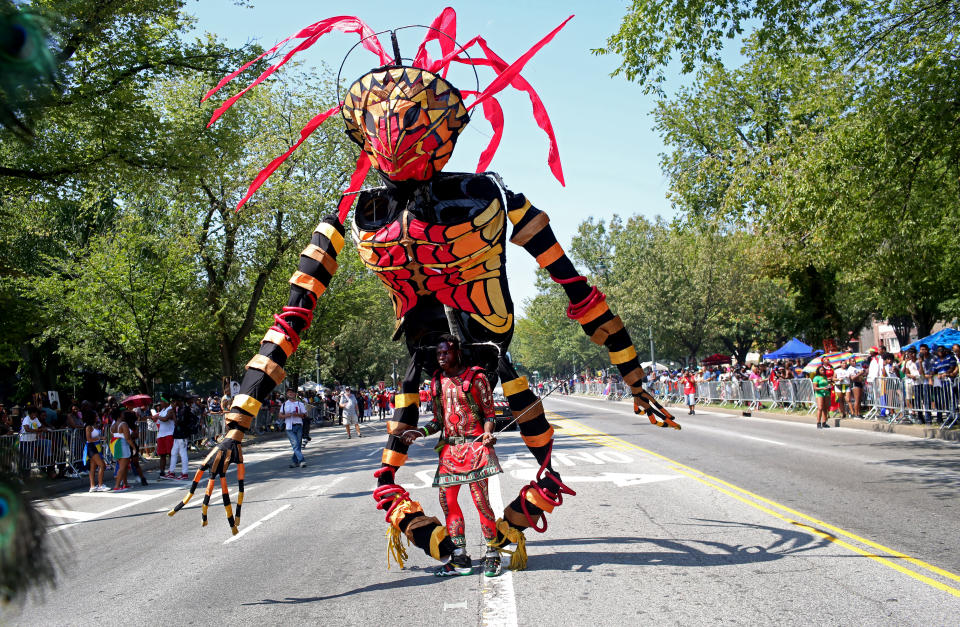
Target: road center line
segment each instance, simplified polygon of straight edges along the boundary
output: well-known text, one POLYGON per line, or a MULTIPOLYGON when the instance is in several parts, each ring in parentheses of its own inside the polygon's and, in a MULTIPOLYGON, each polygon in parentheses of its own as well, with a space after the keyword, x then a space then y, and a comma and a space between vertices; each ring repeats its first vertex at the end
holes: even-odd
MULTIPOLYGON (((786 443, 749 436, 732 430, 726 429, 713 428, 698 424, 682 423, 682 425, 685 429, 689 429, 713 432, 725 436, 752 440, 786 447, 786 443)), ((600 410, 621 415, 636 416, 632 411, 610 407, 602 406, 594 406, 565 399, 552 399, 560 402, 575 405, 595 410, 600 410)), ((714 414, 718 416, 727 416, 724 414, 714 414)))
MULTIPOLYGON (((594 430, 582 424, 585 429, 596 432, 604 437, 589 440, 605 446, 623 444, 674 465, 673 469, 747 505, 793 525, 799 526, 831 542, 870 559, 932 587, 960 598, 960 589, 937 581, 925 575, 909 569, 891 560, 900 560, 947 579, 960 582, 960 575, 956 574, 857 535, 744 489, 736 485, 660 454, 617 437, 594 430), (887 555, 882 556, 863 549, 835 536, 843 536, 887 555)), ((589 438, 574 431, 564 434, 581 439, 589 438)), ((564 419, 576 423, 574 419, 564 419)))
MULTIPOLYGON (((516 627, 518 624, 515 595, 512 577, 513 573, 504 566, 502 574, 497 577, 491 577, 481 576, 481 625, 491 627, 516 627)), ((490 503, 494 511, 503 511, 504 507, 499 476, 495 475, 490 478, 489 485, 489 491, 490 503)))

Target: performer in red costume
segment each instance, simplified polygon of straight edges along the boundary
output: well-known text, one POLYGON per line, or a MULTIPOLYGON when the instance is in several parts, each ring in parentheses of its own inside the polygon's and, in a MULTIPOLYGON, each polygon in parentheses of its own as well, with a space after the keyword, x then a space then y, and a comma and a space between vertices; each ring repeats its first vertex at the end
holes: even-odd
POLYGON ((431 389, 434 417, 428 424, 403 436, 404 443, 409 446, 416 438, 442 432, 438 447, 440 460, 432 486, 440 489, 440 503, 445 515, 448 536, 457 547, 451 558, 436 571, 436 576, 472 575, 472 562, 465 548, 464 520, 458 501, 460 486, 467 484, 480 518, 482 532, 488 544, 482 567, 486 576, 500 575, 501 563, 498 551, 492 546, 497 536, 495 516, 489 501, 488 477, 502 472, 494 450, 494 407, 491 387, 481 368, 463 366, 459 339, 452 335, 445 334, 440 336, 436 354, 440 370, 434 377, 431 389))

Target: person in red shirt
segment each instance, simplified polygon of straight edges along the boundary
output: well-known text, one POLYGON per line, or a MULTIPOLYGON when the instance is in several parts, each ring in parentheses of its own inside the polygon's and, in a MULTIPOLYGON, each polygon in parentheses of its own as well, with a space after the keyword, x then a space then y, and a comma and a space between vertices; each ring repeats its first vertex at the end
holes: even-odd
POLYGON ((829 409, 832 413, 840 410, 839 403, 834 390, 835 376, 835 372, 829 362, 826 358, 821 358, 821 364, 825 371, 824 375, 831 385, 829 405, 829 409))
POLYGON ((386 416, 390 401, 389 394, 384 390, 382 389, 378 391, 376 402, 377 402, 378 410, 379 420, 383 420, 386 416))
POLYGON ((688 407, 688 414, 693 415, 695 414, 696 385, 694 377, 690 371, 685 369, 680 381, 685 400, 688 407))

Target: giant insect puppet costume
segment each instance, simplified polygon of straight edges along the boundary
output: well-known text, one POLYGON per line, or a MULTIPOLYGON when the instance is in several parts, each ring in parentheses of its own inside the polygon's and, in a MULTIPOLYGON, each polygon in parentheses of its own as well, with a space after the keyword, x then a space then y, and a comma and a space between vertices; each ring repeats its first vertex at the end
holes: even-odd
MULTIPOLYGON (((344 222, 356 198, 352 235, 364 264, 379 276, 391 294, 398 322, 395 339, 404 337, 411 357, 391 419, 374 497, 390 526, 390 553, 401 561, 407 556, 400 535, 437 560, 448 559, 455 547, 439 519, 429 516, 396 481, 395 474, 406 461, 408 448, 400 437, 418 424, 418 391, 422 376, 436 371, 435 347, 440 334, 451 331, 462 339, 466 361, 483 368, 493 386, 499 378, 525 444, 541 465, 536 480, 524 487, 499 518, 494 548, 513 553, 511 568, 524 567, 524 529, 547 530, 546 516, 571 492, 550 464, 554 433, 538 400, 506 355, 513 331, 514 314, 505 273, 506 222, 512 223, 511 242, 524 248, 564 289, 570 301, 567 313, 595 343, 606 346, 611 360, 633 392, 635 412, 645 413, 653 424, 678 428, 671 415, 643 390, 636 351, 620 318, 611 312, 602 293, 579 275, 555 238, 546 215, 521 195, 505 189, 498 175, 485 172, 501 139, 503 116, 495 95, 508 85, 529 95, 536 121, 550 139, 548 162, 555 177, 563 184, 562 171, 552 126, 540 98, 520 73, 526 62, 566 24, 566 20, 511 65, 496 55, 479 35, 463 45, 456 44, 456 14, 448 7, 433 21, 412 60, 405 64, 392 31, 393 55, 387 54, 373 30, 356 17, 334 17, 313 24, 265 52, 270 55, 292 39, 302 40, 249 86, 227 100, 213 114, 211 124, 244 93, 332 29, 359 34, 362 46, 378 56, 380 66, 357 79, 347 90, 341 103, 311 120, 301 132, 300 141, 266 167, 252 183, 240 206, 325 119, 340 112, 350 138, 362 148, 356 168, 336 214, 324 218, 301 254, 298 270, 292 275, 289 301, 263 338, 259 353, 251 360, 227 416, 228 434, 198 470, 189 493, 169 515, 173 515, 192 497, 205 471, 210 471, 202 512, 204 526, 215 480, 219 478, 229 525, 236 534, 243 496, 244 471, 241 441, 269 392, 286 377, 282 366, 298 346, 300 334, 310 325, 316 300, 329 285, 345 242, 344 222), (479 104, 495 132, 474 174, 442 172, 473 109, 479 104), (483 91, 460 91, 445 79, 453 62, 492 68, 497 76, 483 91), (237 463, 239 489, 236 517, 232 512, 225 476, 230 463, 237 463), (358 192, 371 166, 383 179, 383 186, 358 192), (443 56, 432 60, 425 47, 436 40, 443 56), (483 57, 473 58, 465 51, 478 45, 483 57)), ((256 59, 223 78, 208 97, 252 64, 256 59)))

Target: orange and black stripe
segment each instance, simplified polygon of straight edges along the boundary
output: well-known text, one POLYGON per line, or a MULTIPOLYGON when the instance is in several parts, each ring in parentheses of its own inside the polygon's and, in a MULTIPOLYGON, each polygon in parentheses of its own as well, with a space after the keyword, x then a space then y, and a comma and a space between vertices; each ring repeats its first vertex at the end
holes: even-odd
MULTIPOLYGON (((247 431, 261 403, 285 377, 284 365, 296 348, 297 339, 270 328, 264 336, 259 353, 248 363, 240 387, 240 393, 230 408, 233 420, 228 416, 227 429, 232 430, 247 431)), ((315 308, 317 298, 327 289, 338 266, 337 256, 344 246, 345 229, 335 215, 326 217, 318 226, 312 236, 310 244, 302 251, 297 270, 290 279, 291 286, 288 306, 305 308, 311 311, 315 308)), ((286 320, 298 335, 305 330, 307 323, 302 318, 290 317, 286 320)))
MULTIPOLYGON (((508 197, 508 215, 515 228, 510 241, 521 246, 562 286, 572 306, 588 302, 594 294, 593 289, 586 280, 576 280, 579 274, 558 243, 551 228, 546 214, 533 206, 523 195, 510 193, 508 197)), ((605 300, 601 298, 576 317, 587 336, 594 342, 605 347, 609 353, 611 362, 634 392, 639 392, 641 372, 635 348, 622 320, 611 311, 605 300)))
MULTIPOLYGON (((396 394, 394 398, 394 412, 392 418, 387 424, 388 438, 381 459, 383 465, 396 469, 405 464, 409 447, 400 439, 404 431, 416 429, 419 418, 419 388, 422 371, 422 366, 414 356, 410 361, 408 368, 401 385, 400 393, 396 394)), ((381 477, 380 485, 385 485, 381 477)))

